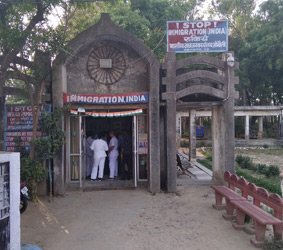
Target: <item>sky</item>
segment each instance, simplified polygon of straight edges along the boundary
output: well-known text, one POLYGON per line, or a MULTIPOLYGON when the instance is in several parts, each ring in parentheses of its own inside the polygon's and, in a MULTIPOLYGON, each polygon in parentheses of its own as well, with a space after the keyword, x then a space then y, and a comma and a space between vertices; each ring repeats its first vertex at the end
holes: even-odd
MULTIPOLYGON (((54 27, 56 27, 60 22, 60 16, 62 15, 63 11, 62 9, 57 7, 58 8, 54 9, 53 13, 49 18, 49 23, 54 27)), ((203 14, 203 20, 207 20, 209 16, 208 15, 207 11, 208 11, 209 4, 210 4, 212 0, 205 0, 204 4, 203 5, 199 10, 200 10, 201 14, 203 14)), ((267 0, 255 0, 257 5, 255 9, 255 11, 257 11, 259 7, 259 5, 265 1, 267 0)))

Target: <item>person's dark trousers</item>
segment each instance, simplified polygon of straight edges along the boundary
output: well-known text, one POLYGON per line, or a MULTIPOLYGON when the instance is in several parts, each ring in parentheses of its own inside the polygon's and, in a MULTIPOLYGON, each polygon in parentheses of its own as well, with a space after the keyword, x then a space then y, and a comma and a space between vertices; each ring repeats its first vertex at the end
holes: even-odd
POLYGON ((122 169, 122 178, 124 178, 131 179, 132 177, 132 155, 123 155, 122 166, 121 171, 122 169), (125 170, 125 169, 126 163, 128 167, 128 171, 125 170))

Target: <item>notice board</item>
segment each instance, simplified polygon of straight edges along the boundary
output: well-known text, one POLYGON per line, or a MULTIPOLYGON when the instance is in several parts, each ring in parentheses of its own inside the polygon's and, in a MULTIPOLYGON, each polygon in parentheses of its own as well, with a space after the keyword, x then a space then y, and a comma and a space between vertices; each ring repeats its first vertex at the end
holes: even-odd
POLYGON ((182 53, 203 52, 224 52, 228 50, 228 21, 224 20, 212 20, 204 21, 199 20, 195 21, 167 21, 167 51, 170 52, 182 53))
MULTIPOLYGON (((22 142, 21 145, 25 147, 28 146, 29 142, 32 138, 33 122, 32 111, 32 107, 29 105, 7 105, 5 111, 5 124, 4 145, 5 151, 12 152, 16 152, 17 145, 15 141, 16 138, 20 137, 22 142)), ((51 112, 51 104, 46 104, 41 106, 41 111, 45 110, 47 112, 51 112)), ((43 135, 39 126, 37 133, 37 138, 43 135)), ((41 112, 40 113, 40 118, 41 116, 41 112)))

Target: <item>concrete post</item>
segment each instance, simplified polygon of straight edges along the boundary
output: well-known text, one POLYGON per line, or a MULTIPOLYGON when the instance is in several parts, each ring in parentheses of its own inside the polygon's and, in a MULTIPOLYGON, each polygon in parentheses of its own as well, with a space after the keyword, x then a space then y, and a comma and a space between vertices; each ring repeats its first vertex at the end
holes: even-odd
POLYGON ((281 110, 281 114, 279 116, 279 129, 280 127, 279 136, 280 140, 283 140, 283 110, 281 110))
POLYGON ((245 140, 247 140, 248 142, 249 138, 249 115, 246 115, 245 118, 245 140))
POLYGON ((189 115, 190 123, 190 129, 189 152, 190 161, 192 162, 196 162, 196 110, 190 110, 190 117, 189 115))
POLYGON ((224 113, 224 109, 223 106, 216 106, 212 107, 212 149, 213 171, 213 180, 216 184, 220 184, 220 185, 224 184, 225 161, 225 137, 223 131, 225 131, 224 113))
POLYGON ((149 162, 150 166, 149 177, 149 192, 155 193, 160 191, 160 136, 159 138, 160 131, 160 127, 159 121, 160 117, 159 110, 160 109, 159 102, 160 98, 159 85, 159 65, 152 57, 149 67, 150 67, 149 72, 150 87, 149 114, 149 128, 150 138, 149 136, 150 143, 149 162))
POLYGON ((263 135, 263 117, 258 117, 258 139, 262 139, 263 135))
POLYGON ((167 192, 176 192, 176 180, 177 176, 176 167, 176 112, 176 83, 175 85, 176 77, 176 70, 175 66, 176 60, 176 54, 170 52, 166 54, 165 60, 167 71, 167 76, 166 95, 163 95, 163 97, 166 101, 166 120, 167 136, 166 140, 167 150, 167 192))
MULTIPOLYGON (((235 90, 234 86, 235 82, 233 78, 234 76, 234 70, 235 66, 231 67, 229 67, 226 63, 225 76, 225 77, 227 85, 227 100, 224 100, 224 105, 223 103, 224 111, 224 117, 225 129, 221 132, 225 134, 225 158, 224 162, 225 166, 223 170, 227 170, 231 172, 231 173, 235 173, 235 165, 234 167, 235 161, 235 131, 234 110, 235 94, 235 90)), ((227 53, 229 53, 233 55, 234 56, 233 52, 230 51, 226 53, 225 59, 227 59, 227 53)), ((222 177, 223 179, 223 174, 222 177)))

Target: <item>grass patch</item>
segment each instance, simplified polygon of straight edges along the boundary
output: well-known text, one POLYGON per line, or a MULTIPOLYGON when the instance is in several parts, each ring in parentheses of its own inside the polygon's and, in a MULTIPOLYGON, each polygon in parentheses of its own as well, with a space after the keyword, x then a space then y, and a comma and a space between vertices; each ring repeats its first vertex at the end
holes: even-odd
POLYGON ((205 167, 212 171, 212 162, 210 160, 206 159, 198 159, 197 162, 201 164, 205 167))
MULTIPOLYGON (((257 186, 262 187, 266 189, 271 193, 276 193, 280 195, 281 197, 281 182, 280 177, 276 176, 274 176, 267 178, 264 176, 257 175, 252 171, 245 169, 241 169, 240 167, 236 166, 236 173, 237 175, 245 178, 248 182, 252 182, 253 183, 257 186)), ((205 167, 212 171, 212 162, 207 159, 201 159, 203 160, 198 159, 197 162, 201 164, 205 167)))
POLYGON ((257 186, 262 187, 266 189, 270 192, 279 194, 281 197, 281 182, 280 177, 274 176, 268 178, 254 175, 254 173, 248 170, 244 170, 238 167, 236 167, 236 173, 237 175, 245 178, 248 182, 252 182, 253 183, 257 186))

